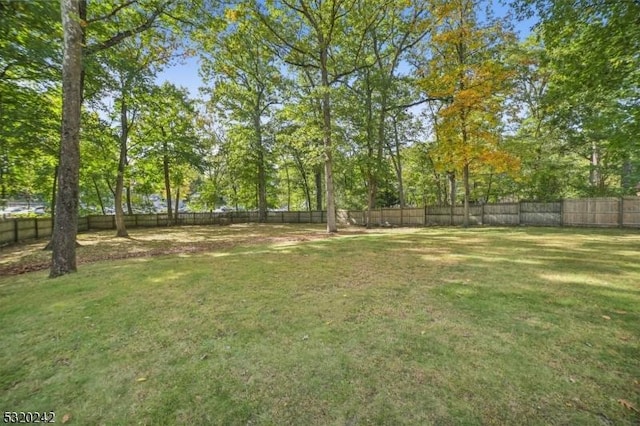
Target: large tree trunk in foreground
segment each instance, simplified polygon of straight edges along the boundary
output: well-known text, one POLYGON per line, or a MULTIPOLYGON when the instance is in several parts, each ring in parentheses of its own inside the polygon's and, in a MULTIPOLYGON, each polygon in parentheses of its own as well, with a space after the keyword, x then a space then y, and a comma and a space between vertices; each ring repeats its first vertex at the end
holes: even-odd
POLYGON ((79 139, 82 92, 82 42, 83 36, 80 24, 80 9, 78 0, 61 0, 61 12, 64 36, 64 53, 62 75, 63 89, 62 127, 58 187, 56 196, 55 211, 52 245, 52 263, 49 277, 53 278, 76 271, 76 242, 78 218, 79 180, 79 166, 80 160, 79 139))

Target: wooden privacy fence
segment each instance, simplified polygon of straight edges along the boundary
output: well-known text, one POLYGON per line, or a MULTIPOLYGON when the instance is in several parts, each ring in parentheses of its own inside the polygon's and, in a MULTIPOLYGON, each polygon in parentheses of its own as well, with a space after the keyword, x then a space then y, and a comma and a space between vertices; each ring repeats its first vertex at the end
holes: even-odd
MULTIPOLYGON (((13 219, 0 219, 0 246, 28 239, 49 238, 52 234, 52 223, 51 218, 17 218, 13 219)), ((238 223, 246 223, 259 222, 258 212, 235 211, 222 213, 179 213, 177 219, 171 223, 177 225, 224 225, 238 223)), ((294 212, 286 211, 282 212, 268 211, 266 223, 326 223, 326 211, 298 211, 294 212)), ((159 227, 171 225, 169 219, 167 214, 136 214, 134 215, 125 215, 125 226, 129 229, 144 227, 159 227)), ((83 232, 115 229, 115 215, 93 215, 84 217, 78 218, 78 232, 83 232)))
MULTIPOLYGON (((222 213, 179 213, 176 221, 170 224, 183 225, 224 225, 238 223, 252 223, 259 222, 258 212, 250 211, 235 211, 222 213)), ((324 223, 326 219, 326 211, 300 211, 292 212, 288 211, 280 212, 268 211, 266 223, 324 223)), ((125 216, 125 224, 126 228, 169 226, 170 222, 167 214, 138 214, 125 216)), ((115 216, 87 216, 87 228, 93 230, 100 230, 115 229, 115 216)))
MULTIPOLYGON (((470 214, 469 221, 471 225, 508 226, 575 226, 598 227, 640 227, 640 197, 613 198, 568 199, 556 202, 523 202, 490 204, 470 206, 470 214)), ((427 206, 423 208, 408 208, 404 209, 390 208, 371 211, 371 221, 372 225, 391 226, 424 226, 437 225, 441 226, 462 225, 464 218, 464 208, 460 206, 427 206)), ((349 224, 366 225, 367 219, 367 211, 347 211, 346 220, 349 224)))
MULTIPOLYGON (((547 203, 533 202, 489 204, 474 206, 470 206, 470 214, 469 221, 471 225, 492 225, 496 226, 513 225, 552 226, 560 226, 567 223, 563 223, 563 202, 553 202, 547 203)), ((390 226, 425 226, 436 225, 441 226, 462 225, 464 218, 464 206, 427 206, 423 208, 395 209, 380 209, 371 212, 371 223, 375 225, 390 226)), ((349 223, 366 225, 367 211, 349 211, 349 223)))
MULTIPOLYGON (((640 197, 571 199, 556 202, 528 202, 487 204, 470 207, 470 224, 475 225, 502 226, 568 226, 640 228, 640 197)), ((371 224, 377 226, 439 226, 462 225, 464 210, 462 206, 427 206, 422 208, 385 208, 371 211, 371 224)), ((28 239, 50 237, 52 233, 51 218, 0 219, 0 246, 28 239)), ((254 223, 259 221, 258 212, 240 212, 218 213, 179 213, 175 225, 222 225, 238 223, 254 223)), ((326 223, 326 211, 285 211, 281 212, 269 211, 266 223, 326 223)), ((169 226, 168 214, 138 214, 125 216, 126 228, 169 226)), ((78 232, 115 229, 115 215, 107 216, 90 216, 79 218, 78 225, 78 232)), ((337 221, 343 225, 366 225, 367 212, 341 210, 337 212, 337 221)))

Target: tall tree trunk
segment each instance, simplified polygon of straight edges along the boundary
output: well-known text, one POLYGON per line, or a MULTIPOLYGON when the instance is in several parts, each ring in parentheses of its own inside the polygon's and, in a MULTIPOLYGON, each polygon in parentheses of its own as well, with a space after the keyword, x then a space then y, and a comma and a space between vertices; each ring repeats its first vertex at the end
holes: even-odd
POLYGON ((456 186, 456 179, 455 172, 451 171, 446 173, 449 181, 450 197, 450 225, 454 225, 454 216, 456 200, 457 187, 456 186))
POLYGON ((374 165, 374 177, 375 181, 374 194, 374 203, 379 186, 379 181, 381 173, 384 149, 386 145, 386 139, 385 130, 386 118, 387 96, 387 90, 383 89, 381 94, 380 107, 380 113, 379 111, 376 145, 376 149, 374 165))
POLYGON ((114 201, 115 205, 115 213, 116 237, 128 238, 129 236, 126 229, 123 205, 124 177, 127 153, 128 131, 128 126, 127 107, 124 90, 125 92, 124 86, 121 100, 120 117, 121 125, 119 158, 114 201))
POLYGON ((131 197, 131 186, 128 184, 125 189, 126 195, 127 214, 129 215, 133 215, 133 211, 131 197))
POLYGON ((176 192, 175 200, 174 219, 175 224, 178 224, 179 210, 180 190, 180 186, 178 186, 176 192))
POLYGON ((373 132, 373 117, 372 94, 372 90, 369 86, 369 73, 365 79, 366 87, 365 105, 366 111, 366 138, 367 146, 366 173, 367 200, 366 223, 366 227, 370 228, 373 226, 371 217, 376 205, 377 183, 377 158, 374 153, 375 142, 373 132))
POLYGON ((96 191, 96 195, 97 195, 101 210, 102 214, 102 215, 106 215, 105 209, 103 201, 99 187, 95 177, 92 177, 92 180, 94 184, 94 187, 96 191))
POLYGON ((394 150, 389 145, 389 149, 392 159, 396 173, 396 176, 398 184, 398 188, 400 208, 405 208, 406 204, 404 191, 402 171, 401 151, 401 147, 399 135, 397 125, 397 117, 393 117, 394 139, 394 150))
POLYGON ((316 211, 321 211, 323 208, 323 201, 322 193, 323 195, 322 176, 322 166, 317 166, 315 169, 314 174, 316 202, 316 211))
POLYGON ((328 54, 328 49, 321 40, 321 46, 324 46, 321 50, 321 73, 323 94, 322 99, 323 125, 323 143, 325 160, 324 164, 325 168, 325 182, 327 215, 327 232, 332 233, 337 232, 336 213, 335 199, 333 177, 332 156, 333 146, 332 148, 331 121, 330 86, 327 66, 328 54))
POLYGON ((163 155, 163 168, 165 185, 166 197, 166 201, 168 216, 168 223, 172 224, 173 220, 172 209, 172 199, 171 195, 170 174, 169 158, 166 152, 167 147, 165 142, 164 146, 165 152, 163 155))
POLYGON ((289 171, 289 167, 287 162, 284 163, 287 191, 287 211, 291 211, 291 183, 289 171))
POLYGON ((594 192, 596 191, 599 185, 600 178, 599 167, 600 162, 599 157, 599 152, 597 143, 593 140, 591 150, 591 158, 590 179, 590 183, 594 192))
POLYGON ((487 203, 489 203, 491 192, 493 180, 493 173, 490 173, 489 180, 486 193, 484 202, 487 203))
POLYGON ((470 209, 469 205, 470 197, 469 171, 469 164, 465 163, 463 170, 464 199, 464 212, 463 227, 468 227, 470 223, 470 209))
POLYGON ((267 219, 267 207, 266 184, 266 173, 263 138, 262 135, 262 125, 260 121, 260 111, 258 107, 254 113, 254 130, 256 134, 256 143, 258 176, 258 200, 259 222, 264 223, 267 219))
POLYGON ((63 96, 61 143, 60 154, 58 187, 52 242, 52 263, 49 277, 53 278, 76 271, 76 241, 78 221, 79 177, 80 152, 79 145, 82 92, 82 56, 83 32, 80 24, 81 20, 80 4, 78 0, 61 0, 61 7, 62 26, 64 35, 63 44, 62 88, 63 96))
POLYGON ((635 186, 633 181, 634 167, 632 162, 629 157, 628 152, 625 159, 623 160, 621 172, 621 185, 623 190, 623 194, 628 195, 635 194, 635 186))

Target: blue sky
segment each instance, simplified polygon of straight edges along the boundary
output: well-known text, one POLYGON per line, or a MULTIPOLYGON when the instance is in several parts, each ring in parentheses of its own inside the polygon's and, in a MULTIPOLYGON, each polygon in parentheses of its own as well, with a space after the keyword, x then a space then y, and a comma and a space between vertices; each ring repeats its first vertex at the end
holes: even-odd
MULTIPOLYGON (((185 60, 180 63, 167 68, 157 76, 157 82, 162 83, 166 81, 188 89, 192 97, 196 97, 199 95, 198 88, 204 85, 198 73, 199 65, 199 61, 197 57, 193 57, 185 60)), ((521 39, 526 38, 530 33, 532 26, 536 23, 535 18, 533 18, 522 22, 514 21, 515 29, 521 39)), ((508 6, 501 5, 498 1, 494 0, 493 3, 495 17, 504 17, 509 11, 508 6)))

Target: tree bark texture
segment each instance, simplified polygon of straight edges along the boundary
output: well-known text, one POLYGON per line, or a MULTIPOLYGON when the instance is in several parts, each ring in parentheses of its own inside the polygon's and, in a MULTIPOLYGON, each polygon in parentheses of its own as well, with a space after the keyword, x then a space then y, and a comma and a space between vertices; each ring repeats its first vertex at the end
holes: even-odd
POLYGON ((61 0, 61 14, 63 29, 63 65, 62 69, 63 91, 62 125, 59 169, 58 190, 56 196, 55 214, 52 245, 52 263, 49 277, 53 278, 76 271, 76 242, 78 219, 79 178, 79 166, 80 160, 79 139, 82 92, 82 43, 83 35, 80 21, 79 0, 61 0))
POLYGON ((324 164, 325 168, 326 203, 327 211, 327 232, 332 233, 337 232, 336 215, 335 198, 333 180, 332 153, 331 120, 330 87, 327 65, 328 55, 328 50, 321 39, 320 45, 324 46, 321 52, 321 73, 323 93, 322 100, 323 124, 323 141, 325 160, 324 164))
POLYGON ((121 130, 119 143, 120 147, 119 159, 117 176, 115 194, 115 211, 116 233, 116 237, 128 238, 129 236, 126 227, 123 206, 124 176, 127 152, 128 130, 127 107, 124 95, 121 100, 120 116, 121 122, 121 130))

